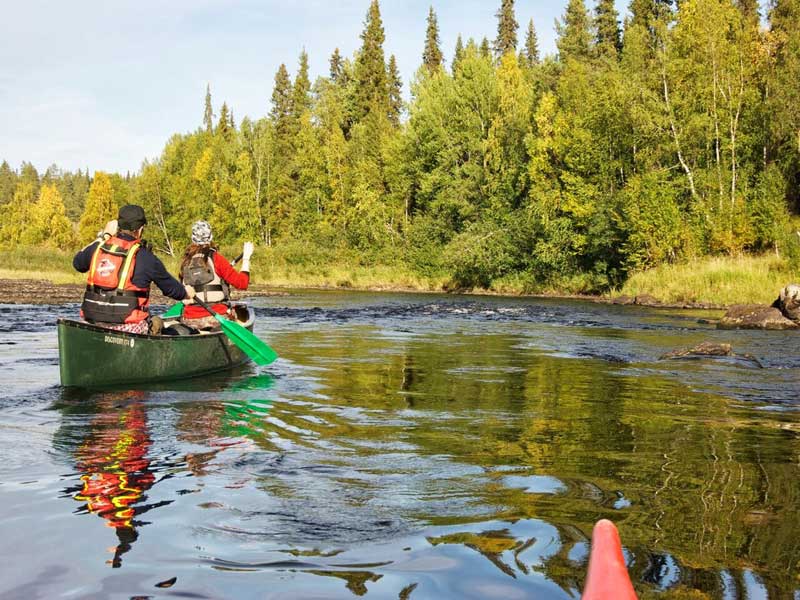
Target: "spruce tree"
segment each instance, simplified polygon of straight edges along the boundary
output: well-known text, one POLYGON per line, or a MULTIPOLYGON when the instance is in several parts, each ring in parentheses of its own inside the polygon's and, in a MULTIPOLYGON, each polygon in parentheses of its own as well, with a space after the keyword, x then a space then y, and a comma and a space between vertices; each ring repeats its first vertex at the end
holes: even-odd
POLYGON ((525 63, 530 67, 540 62, 540 58, 538 46, 538 40, 534 25, 533 19, 530 19, 528 27, 524 51, 524 57, 525 63))
POLYGON ((517 34, 518 24, 515 17, 514 6, 514 0, 502 0, 500 8, 496 14, 498 21, 498 34, 494 44, 495 57, 500 58, 507 52, 516 52, 517 42, 517 34))
POLYGON ((455 46, 453 59, 451 67, 452 73, 455 74, 459 64, 463 57, 464 53, 464 48, 461 34, 459 34, 455 46))
POLYGON ((343 60, 340 53, 338 46, 334 51, 329 61, 330 69, 330 79, 333 83, 337 83, 340 79, 342 75, 343 69, 343 60))
POLYGON ((388 68, 389 92, 389 103, 390 101, 389 119, 394 125, 399 126, 403 106, 402 95, 402 82, 396 60, 395 56, 391 55, 388 68))
POLYGON ((480 55, 485 58, 491 58, 491 51, 490 44, 487 38, 485 36, 482 40, 479 50, 480 55))
POLYGON ((308 56, 305 50, 300 53, 298 73, 295 78, 292 94, 292 119, 298 124, 303 113, 311 108, 309 69, 308 56))
POLYGON ((219 119, 215 132, 217 135, 221 135, 225 139, 229 139, 231 132, 231 118, 228 107, 226 102, 223 102, 220 112, 219 119))
POLYGON ((759 27, 760 21, 759 7, 758 0, 736 0, 736 4, 747 24, 757 29, 759 27))
POLYGON ((643 26, 652 32, 654 31, 654 22, 658 20, 663 20, 670 16, 672 12, 672 0, 631 0, 630 6, 629 10, 631 14, 631 24, 643 26))
POLYGON ((16 173, 12 170, 7 162, 4 159, 1 165, 0 163, 0 205, 7 204, 12 200, 16 183, 17 177, 16 173))
POLYGON ((364 25, 364 30, 361 35, 362 45, 357 57, 355 68, 355 77, 357 82, 356 93, 356 99, 357 119, 362 118, 374 108, 385 114, 389 114, 389 92, 387 78, 387 71, 383 46, 385 37, 378 0, 372 0, 364 25))
POLYGON ((286 135, 289 131, 289 127, 292 111, 292 84, 287 70, 285 64, 281 64, 278 69, 275 76, 275 82, 271 99, 272 105, 270 113, 270 118, 275 128, 276 132, 280 135, 286 135))
POLYGON ((621 49, 621 38, 618 14, 614 5, 614 0, 599 0, 596 7, 594 24, 596 36, 595 41, 595 46, 596 52, 599 56, 608 57, 617 57, 621 49))
POLYGON ((580 60, 588 59, 590 52, 591 36, 589 26, 589 18, 583 0, 569 0, 565 14, 562 22, 557 22, 556 27, 558 35, 557 45, 561 62, 569 58, 580 60))
POLYGON ((205 97, 205 101, 204 114, 203 122, 207 133, 212 133, 213 129, 213 112, 211 96, 210 89, 210 84, 207 84, 207 89, 205 97))
POLYGON ((432 6, 429 9, 429 14, 427 20, 426 40, 423 55, 423 62, 431 75, 443 67, 443 56, 440 47, 439 29, 436 15, 432 6))

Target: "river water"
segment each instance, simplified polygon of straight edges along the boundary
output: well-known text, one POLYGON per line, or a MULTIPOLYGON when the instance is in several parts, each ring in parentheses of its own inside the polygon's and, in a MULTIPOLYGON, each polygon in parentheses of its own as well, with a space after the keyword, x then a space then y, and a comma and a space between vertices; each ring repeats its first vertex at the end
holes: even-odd
POLYGON ((0 306, 0 598, 414 598, 577 598, 584 581, 592 523, 604 517, 619 526, 632 579, 642 598, 800 598, 800 357, 797 333, 714 330, 715 313, 661 310, 553 300, 298 291, 290 296, 255 299, 257 331, 282 357, 267 368, 248 367, 232 373, 166 385, 94 393, 60 388, 55 319, 76 314, 77 306, 0 306), (705 342, 729 342, 739 357, 659 361, 661 354, 705 342))

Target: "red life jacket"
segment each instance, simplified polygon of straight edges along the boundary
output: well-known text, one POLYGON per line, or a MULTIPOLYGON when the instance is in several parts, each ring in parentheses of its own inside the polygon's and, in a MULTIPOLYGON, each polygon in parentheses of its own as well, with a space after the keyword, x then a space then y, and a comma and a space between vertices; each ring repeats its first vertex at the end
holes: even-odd
POLYGON ((141 288, 133 284, 131 280, 135 269, 136 256, 140 248, 140 242, 135 240, 127 240, 116 237, 112 237, 98 245, 93 255, 88 274, 86 290, 81 308, 81 314, 88 322, 116 323, 137 323, 148 317, 149 288, 141 288))

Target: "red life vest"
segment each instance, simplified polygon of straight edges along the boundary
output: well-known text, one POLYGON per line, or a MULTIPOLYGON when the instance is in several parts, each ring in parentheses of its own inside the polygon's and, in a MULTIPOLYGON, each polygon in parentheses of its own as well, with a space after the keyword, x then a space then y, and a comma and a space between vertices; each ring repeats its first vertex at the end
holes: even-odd
POLYGON ((137 323, 148 317, 149 288, 141 288, 133 284, 131 280, 135 269, 136 256, 140 248, 140 242, 135 240, 127 240, 116 237, 112 237, 98 245, 93 255, 88 274, 86 290, 81 309, 81 314, 87 321, 119 324, 126 323, 137 323))

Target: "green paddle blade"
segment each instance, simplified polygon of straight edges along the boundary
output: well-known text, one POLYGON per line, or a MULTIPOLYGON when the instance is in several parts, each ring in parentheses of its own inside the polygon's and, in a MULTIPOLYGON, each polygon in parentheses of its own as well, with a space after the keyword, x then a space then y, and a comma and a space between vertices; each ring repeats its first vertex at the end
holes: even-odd
POLYGON ((268 365, 279 357, 275 351, 246 328, 215 313, 212 313, 221 325, 223 331, 233 343, 257 364, 261 366, 268 365))
POLYGON ((161 319, 166 319, 177 318, 181 316, 183 312, 185 306, 182 302, 178 302, 171 307, 171 308, 161 315, 161 319))

